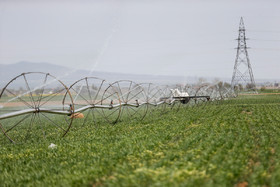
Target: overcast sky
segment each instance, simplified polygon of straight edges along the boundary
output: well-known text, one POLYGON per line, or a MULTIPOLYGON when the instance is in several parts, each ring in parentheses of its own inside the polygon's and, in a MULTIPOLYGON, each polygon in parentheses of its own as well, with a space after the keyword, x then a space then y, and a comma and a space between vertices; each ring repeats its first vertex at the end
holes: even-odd
POLYGON ((256 79, 268 78, 273 79, 280 79, 280 0, 147 0, 90 0, 86 1, 56 0, 0 0, 0 64, 9 64, 21 61, 40 62, 46 62, 79 69, 90 69, 98 71, 102 71, 145 74, 217 77, 231 77, 233 69, 236 53, 238 30, 240 18, 243 15, 248 39, 249 55, 254 74, 256 79))

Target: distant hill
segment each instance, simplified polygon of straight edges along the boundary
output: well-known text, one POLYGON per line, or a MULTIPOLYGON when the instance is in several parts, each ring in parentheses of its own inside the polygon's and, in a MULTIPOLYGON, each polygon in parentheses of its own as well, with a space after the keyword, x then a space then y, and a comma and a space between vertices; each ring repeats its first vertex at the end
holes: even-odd
POLYGON ((174 84, 188 82, 194 82, 198 79, 193 77, 173 76, 159 76, 151 75, 129 74, 119 73, 105 72, 95 71, 91 72, 86 70, 77 70, 71 69, 66 67, 48 63, 35 63, 23 61, 18 63, 12 64, 0 64, 0 86, 4 87, 3 86, 8 83, 11 79, 24 72, 42 72, 49 73, 56 77, 67 85, 69 85, 78 80, 82 78, 91 76, 100 78, 110 82, 113 82, 119 80, 130 80, 134 81, 138 83, 145 83, 149 82, 160 84, 174 84))
MULTIPOLYGON (((88 71, 79 69, 77 70, 54 64, 43 62, 34 63, 34 62, 23 61, 13 64, 0 64, 0 89, 5 85, 13 78, 19 75, 24 72, 42 72, 49 73, 57 78, 69 86, 76 81, 82 78, 91 76, 100 78, 110 82, 114 82, 120 80, 130 80, 134 81, 138 83, 153 83, 165 85, 175 84, 179 84, 194 83, 198 81, 199 77, 173 76, 165 76, 161 75, 157 76, 156 75, 140 74, 132 74, 109 72, 94 71, 92 72, 88 71)), ((261 85, 269 83, 273 83, 280 80, 260 79, 255 79, 257 85, 261 85)), ((210 77, 204 77, 207 81, 211 82, 216 78, 210 77)), ((221 81, 225 81, 230 83, 231 79, 229 78, 220 78, 221 81)))
POLYGON ((70 69, 62 66, 50 64, 48 63, 35 63, 23 61, 18 63, 12 64, 0 64, 0 76, 1 80, 11 79, 12 78, 24 72, 48 72, 54 74, 60 74, 61 72, 65 72, 70 71, 70 69))

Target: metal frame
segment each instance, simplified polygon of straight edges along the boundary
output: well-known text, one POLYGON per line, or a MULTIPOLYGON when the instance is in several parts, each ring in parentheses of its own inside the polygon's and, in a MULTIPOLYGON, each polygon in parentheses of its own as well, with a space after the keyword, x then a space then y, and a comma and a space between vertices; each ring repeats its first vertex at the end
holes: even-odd
POLYGON ((62 137, 66 135, 71 127, 78 127, 81 121, 73 126, 73 117, 68 117, 74 114, 81 113, 85 114, 82 124, 82 127, 91 117, 94 123, 98 116, 106 122, 114 124, 120 120, 127 119, 143 120, 148 113, 151 114, 156 109, 161 109, 161 113, 163 114, 171 110, 178 110, 184 106, 200 106, 209 103, 209 101, 222 100, 229 97, 233 97, 234 95, 231 89, 220 87, 216 84, 187 85, 183 89, 192 94, 189 96, 173 96, 169 86, 162 87, 151 83, 144 83, 138 84, 129 80, 122 80, 111 83, 106 82, 105 80, 94 77, 85 77, 75 82, 68 88, 65 84, 48 73, 38 72, 23 73, 12 79, 2 90, 0 96, 0 104, 4 93, 9 91, 9 86, 16 82, 21 78, 24 80, 27 92, 23 94, 11 94, 13 98, 19 100, 26 108, 19 108, 13 111, 5 112, 3 108, 0 108, 0 127, 4 135, 8 138, 10 142, 17 142, 7 134, 11 130, 16 126, 20 125, 24 119, 18 121, 18 124, 7 129, 4 124, 6 120, 28 115, 32 116, 29 127, 31 131, 33 121, 41 115, 52 115, 63 116, 68 126, 63 131, 62 137), (53 98, 50 96, 42 97, 45 89, 48 77, 50 77, 64 89, 59 91, 64 93, 63 97, 60 102, 63 107, 59 109, 53 105, 52 100, 45 97, 53 98), (31 90, 30 85, 31 80, 27 80, 27 75, 33 74, 38 74, 42 76, 42 85, 31 90), (22 97, 27 94, 31 102, 26 102, 22 97), (39 92, 39 96, 35 99, 33 95, 34 90, 39 92), (44 107, 41 102, 45 98, 44 104, 50 104, 44 107), (193 101, 191 105, 189 101, 193 101))

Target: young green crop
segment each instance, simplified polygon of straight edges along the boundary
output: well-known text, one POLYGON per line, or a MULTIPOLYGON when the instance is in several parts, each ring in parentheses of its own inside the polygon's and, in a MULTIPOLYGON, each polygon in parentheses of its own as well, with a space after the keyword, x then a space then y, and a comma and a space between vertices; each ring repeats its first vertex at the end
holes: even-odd
POLYGON ((134 186, 232 186, 242 183, 247 183, 251 186, 279 186, 280 176, 280 148, 279 144, 280 136, 280 95, 266 95, 264 96, 241 96, 235 99, 199 106, 180 106, 179 110, 169 110, 163 114, 160 110, 148 114, 144 121, 138 121, 130 119, 124 119, 119 123, 111 125, 103 121, 94 123, 91 119, 82 127, 78 118, 65 138, 54 137, 50 136, 45 139, 33 139, 23 144, 16 145, 8 143, 1 144, 0 155, 0 186, 134 186), (47 147, 52 143, 58 145, 54 150, 47 147))

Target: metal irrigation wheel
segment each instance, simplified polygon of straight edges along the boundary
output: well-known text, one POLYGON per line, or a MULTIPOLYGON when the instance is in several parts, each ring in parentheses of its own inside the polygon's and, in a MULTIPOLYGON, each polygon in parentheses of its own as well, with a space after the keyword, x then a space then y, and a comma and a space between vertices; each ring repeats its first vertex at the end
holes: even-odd
POLYGON ((217 89, 217 85, 213 84, 215 85, 208 85, 204 90, 205 95, 209 95, 210 97, 210 101, 213 102, 217 101, 219 98, 219 93, 217 89))
POLYGON ((170 89, 170 87, 166 86, 165 86, 161 88, 161 96, 160 101, 162 102, 160 106, 159 104, 160 111, 161 109, 161 114, 165 114, 170 111, 173 107, 174 103, 176 102, 172 97, 172 93, 170 89))
POLYGON ((29 73, 24 73, 12 79, 2 90, 0 94, 0 126, 1 130, 5 136, 0 136, 0 141, 4 142, 8 140, 11 142, 18 143, 24 142, 28 140, 40 141, 41 138, 63 136, 69 131, 73 120, 69 118, 64 118, 72 112, 68 105, 73 104, 72 98, 67 87, 60 81, 53 76, 47 73, 37 72, 27 72, 29 73), (64 93, 68 93, 68 97, 63 100, 64 93), (2 138, 6 136, 8 138, 2 138))
POLYGON ((222 85, 218 85, 218 89, 220 96, 221 100, 224 100, 229 98, 230 96, 231 98, 232 91, 231 87, 227 86, 224 84, 222 85))
POLYGON ((79 80, 72 84, 69 89, 73 98, 73 102, 75 107, 75 110, 71 117, 75 119, 75 127, 83 127, 85 124, 94 122, 95 124, 100 123, 104 123, 104 121, 111 123, 116 123, 120 115, 120 101, 118 93, 110 90, 105 90, 111 85, 104 80, 94 77, 86 77, 79 80), (113 107, 115 103, 115 107, 113 107))
MULTIPOLYGON (((183 90, 189 94, 189 96, 195 96, 197 88, 193 85, 188 85, 188 84, 184 86, 183 89, 183 90)), ((196 106, 196 100, 192 98, 190 98, 185 106, 186 109, 190 108, 188 107, 192 107, 196 106)))
POLYGON ((146 102, 149 105, 147 115, 152 116, 150 115, 155 115, 159 110, 159 109, 164 103, 165 102, 161 100, 162 96, 162 91, 157 85, 150 83, 141 83, 140 85, 144 90, 146 94, 146 102))
POLYGON ((146 101, 146 95, 144 90, 141 86, 141 85, 135 83, 135 82, 127 80, 120 80, 122 81, 117 81, 113 83, 108 87, 104 93, 104 95, 109 95, 113 92, 114 93, 118 93, 121 103, 121 112, 120 119, 133 119, 142 120, 145 116, 147 113, 148 108, 148 104, 146 101))
POLYGON ((206 106, 204 105, 208 104, 208 102, 210 99, 209 93, 207 93, 208 84, 203 84, 198 86, 196 91, 195 93, 195 97, 194 99, 196 106, 206 106))

